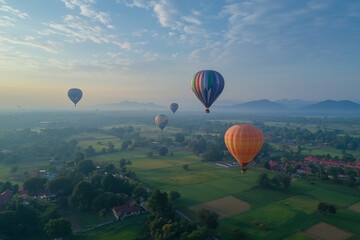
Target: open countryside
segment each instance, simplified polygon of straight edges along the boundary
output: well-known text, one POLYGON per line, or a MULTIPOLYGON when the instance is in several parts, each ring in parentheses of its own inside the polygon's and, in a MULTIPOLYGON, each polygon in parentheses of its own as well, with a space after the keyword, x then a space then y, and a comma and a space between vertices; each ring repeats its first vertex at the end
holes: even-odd
MULTIPOLYGON (((241 168, 224 149, 222 161, 215 157, 199 144, 204 139, 213 143, 222 137, 221 128, 228 126, 222 121, 215 121, 196 129, 195 134, 191 133, 191 124, 185 128, 173 126, 161 133, 149 124, 143 124, 133 128, 125 124, 88 130, 84 129, 74 135, 70 132, 63 138, 68 142, 76 141, 75 150, 92 156, 88 157, 97 167, 95 173, 88 173, 89 179, 104 174, 104 169, 111 165, 118 169, 121 158, 125 161, 124 169, 119 169, 120 174, 135 173, 137 181, 150 192, 158 189, 162 192, 178 192, 180 197, 171 201, 173 206, 191 221, 198 222, 198 211, 204 208, 219 214, 219 226, 210 233, 220 239, 231 239, 233 232, 239 229, 245 233, 248 239, 256 239, 260 236, 267 239, 322 239, 321 235, 309 234, 317 223, 327 223, 323 227, 335 228, 345 232, 346 239, 357 239, 360 235, 359 229, 360 223, 359 213, 356 208, 360 202, 360 193, 357 186, 358 176, 353 175, 355 182, 351 183, 349 174, 355 174, 358 170, 356 157, 359 151, 354 151, 353 159, 350 163, 330 152, 329 156, 303 153, 294 141, 281 136, 281 144, 271 136, 271 132, 283 127, 275 127, 269 130, 267 135, 265 130, 260 126, 265 135, 268 150, 257 156, 245 174, 240 173, 241 168), (258 182, 259 176, 265 173, 270 180, 281 173, 290 174, 292 179, 290 185, 286 190, 282 185, 260 186, 258 182), (336 214, 318 212, 318 206, 321 201, 336 206, 336 214), (159 155, 160 147, 168 150, 164 156, 159 155), (322 170, 321 182, 318 168, 322 170), (336 178, 333 172, 335 168, 338 172, 336 178), (266 226, 265 230, 255 223, 266 226), (319 159, 330 159, 323 162, 319 159), (279 148, 270 146, 277 144, 279 148), (289 146, 294 146, 296 152, 289 146), (126 164, 130 160, 130 165, 126 164)), ((91 236, 95 236, 100 239, 115 239, 119 236, 127 236, 131 239, 145 237, 144 224, 139 224, 136 228, 126 222, 141 221, 149 215, 145 212, 137 216, 131 216, 117 223, 110 207, 102 218, 92 207, 89 211, 78 210, 70 201, 64 206, 57 202, 59 215, 70 220, 75 239, 85 239, 91 236)), ((0 181, 4 184, 7 180, 14 184, 20 184, 28 178, 41 175, 41 171, 46 172, 45 178, 57 179, 60 174, 66 176, 66 169, 74 169, 74 160, 62 161, 51 158, 41 161, 29 161, 27 165, 14 171, 16 165, 3 163, 1 169, 5 173, 0 181)), ((263 122, 265 129, 274 125, 263 122)), ((148 197, 150 193, 145 193, 144 198, 148 197)), ((343 133, 337 137, 343 139, 343 133)), ((304 143, 305 147, 313 143, 304 143)), ((299 132, 298 128, 293 131, 299 132)))

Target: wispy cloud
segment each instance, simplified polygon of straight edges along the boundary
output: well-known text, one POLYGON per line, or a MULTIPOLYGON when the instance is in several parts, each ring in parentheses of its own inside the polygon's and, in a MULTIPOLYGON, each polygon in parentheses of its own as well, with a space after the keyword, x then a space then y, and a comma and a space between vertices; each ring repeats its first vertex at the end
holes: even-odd
POLYGON ((94 2, 94 0, 61 0, 65 5, 68 8, 74 10, 77 6, 80 10, 80 14, 93 20, 101 23, 105 25, 106 25, 107 28, 114 29, 114 26, 110 24, 110 18, 108 13, 102 12, 98 12, 93 9, 92 5, 94 2))
POLYGON ((183 16, 181 19, 187 22, 192 23, 197 25, 201 25, 202 23, 201 21, 194 17, 188 16, 183 16))
POLYGON ((48 33, 55 32, 62 35, 66 37, 68 42, 83 42, 89 40, 99 44, 102 43, 107 43, 111 41, 112 36, 106 34, 104 30, 99 26, 95 25, 84 19, 78 16, 69 15, 65 16, 62 24, 58 23, 44 23, 53 30, 47 31, 48 33))
POLYGON ((7 42, 14 45, 20 45, 28 47, 36 48, 41 49, 47 52, 54 53, 58 53, 58 51, 57 50, 43 44, 35 42, 34 39, 29 39, 29 37, 25 37, 27 38, 23 40, 9 37, 1 36, 0 37, 0 42, 7 42))
POLYGON ((24 19, 28 17, 29 17, 27 13, 21 11, 10 6, 11 5, 6 5, 8 4, 3 0, 4 1, 0 1, 1 4, 2 2, 2 5, 0 7, 0 11, 8 13, 20 18, 24 19))

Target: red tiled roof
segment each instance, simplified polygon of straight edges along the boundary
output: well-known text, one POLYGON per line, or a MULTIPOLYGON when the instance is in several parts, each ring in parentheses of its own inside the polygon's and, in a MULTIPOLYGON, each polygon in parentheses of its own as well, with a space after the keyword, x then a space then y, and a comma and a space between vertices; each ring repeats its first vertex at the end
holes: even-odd
POLYGON ((114 209, 119 215, 124 214, 128 214, 134 212, 140 211, 141 209, 141 208, 137 203, 133 202, 130 203, 114 207, 114 209))

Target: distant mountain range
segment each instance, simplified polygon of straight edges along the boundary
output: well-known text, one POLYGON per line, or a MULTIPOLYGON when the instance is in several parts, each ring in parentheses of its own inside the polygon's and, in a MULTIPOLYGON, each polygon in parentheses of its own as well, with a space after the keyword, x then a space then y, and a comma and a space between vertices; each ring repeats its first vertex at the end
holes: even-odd
POLYGON ((264 99, 260 100, 252 101, 240 104, 233 105, 232 108, 236 108, 240 110, 253 111, 283 111, 287 109, 287 108, 280 104, 266 99, 264 99))
POLYGON ((276 101, 272 101, 265 99, 260 100, 251 101, 240 104, 237 104, 229 106, 219 106, 215 108, 220 109, 225 111, 228 110, 235 111, 233 110, 248 112, 281 112, 304 113, 308 112, 315 113, 313 112, 324 113, 340 113, 344 112, 348 113, 353 112, 360 113, 360 104, 351 101, 345 100, 340 101, 328 100, 320 102, 310 102, 297 99, 293 100, 287 100, 287 99, 276 101))
POLYGON ((308 106, 312 104, 318 103, 318 101, 307 101, 299 99, 290 99, 292 100, 286 99, 276 100, 275 102, 280 104, 287 108, 293 109, 297 109, 302 108, 306 106, 308 106))
MULTIPOLYGON (((272 112, 277 113, 319 113, 323 114, 330 113, 356 113, 360 114, 360 104, 347 100, 336 101, 332 100, 317 102, 306 101, 298 99, 290 100, 286 99, 275 101, 271 101, 267 99, 263 99, 259 100, 251 101, 239 104, 230 104, 234 102, 229 100, 227 101, 223 101, 220 105, 216 104, 211 108, 223 111, 258 113, 268 113, 272 112), (229 103, 229 105, 225 105, 225 103, 229 103)), ((108 104, 104 104, 93 106, 95 108, 102 110, 168 110, 168 106, 163 106, 152 103, 146 103, 123 101, 123 102, 108 104)))
POLYGON ((304 110, 310 111, 333 112, 345 112, 343 111, 349 112, 349 111, 353 112, 360 111, 360 104, 347 100, 338 101, 330 100, 320 102, 301 108, 304 110))

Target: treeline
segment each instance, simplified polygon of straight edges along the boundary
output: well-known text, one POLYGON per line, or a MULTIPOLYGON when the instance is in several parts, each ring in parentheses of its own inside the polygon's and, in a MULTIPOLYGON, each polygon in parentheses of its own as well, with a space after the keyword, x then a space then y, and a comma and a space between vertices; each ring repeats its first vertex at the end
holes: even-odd
MULTIPOLYGON (((107 164, 98 169, 92 160, 84 160, 79 162, 74 170, 63 168, 58 171, 58 176, 54 179, 49 181, 45 178, 37 177, 33 177, 26 179, 23 185, 24 189, 28 191, 30 199, 23 199, 17 195, 7 205, 6 210, 0 213, 0 234, 7 238, 14 239, 25 236, 28 234, 46 234, 52 238, 65 237, 71 235, 71 223, 67 220, 60 217, 59 208, 69 208, 74 207, 84 211, 91 211, 99 213, 101 217, 107 215, 112 207, 123 204, 130 201, 140 202, 140 198, 146 200, 149 195, 146 188, 138 181, 135 173, 131 171, 126 171, 126 165, 132 164, 130 160, 120 159, 118 168, 113 164, 107 164), (35 200, 42 198, 38 197, 50 193, 56 195, 56 205, 50 203, 45 200, 35 200)), ((18 186, 7 182, 5 183, 0 183, 1 190, 11 189, 16 194, 18 186)))

